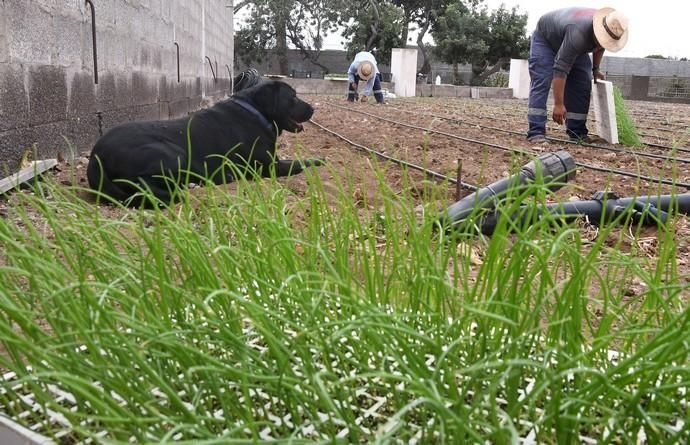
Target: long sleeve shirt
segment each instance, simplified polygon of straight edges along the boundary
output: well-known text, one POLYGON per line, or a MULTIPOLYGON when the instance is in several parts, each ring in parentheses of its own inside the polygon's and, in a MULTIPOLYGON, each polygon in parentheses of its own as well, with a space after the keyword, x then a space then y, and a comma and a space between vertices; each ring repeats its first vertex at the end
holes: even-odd
POLYGON ((596 46, 593 25, 593 19, 596 9, 572 7, 554 11, 544 15, 539 19, 536 30, 549 44, 556 54, 553 70, 555 77, 567 77, 574 63, 579 56, 593 51, 596 46))
POLYGON ((374 81, 376 76, 379 72, 376 60, 372 53, 365 51, 361 52, 357 53, 355 57, 348 70, 348 79, 350 83, 354 82, 356 74, 360 64, 364 61, 368 61, 372 63, 374 67, 374 76, 367 81, 364 87, 363 94, 367 96, 371 95, 373 90, 374 81))

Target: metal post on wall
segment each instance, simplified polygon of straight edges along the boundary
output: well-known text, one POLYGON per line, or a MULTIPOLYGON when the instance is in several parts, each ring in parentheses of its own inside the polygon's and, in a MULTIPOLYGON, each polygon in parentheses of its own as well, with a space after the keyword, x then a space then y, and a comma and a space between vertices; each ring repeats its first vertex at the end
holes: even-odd
POLYGON ((210 68, 211 69, 214 81, 215 83, 217 80, 217 79, 214 67, 212 62, 209 56, 205 56, 205 57, 209 64, 210 68))
POLYGON ((180 48, 178 43, 176 42, 174 42, 175 47, 176 45, 177 61, 177 81, 179 84, 180 80, 180 48))
POLYGON ((93 51, 94 78, 95 84, 98 84, 98 75, 97 52, 97 42, 96 27, 95 8, 92 0, 85 0, 86 5, 89 5, 91 9, 91 21, 92 29, 93 51))

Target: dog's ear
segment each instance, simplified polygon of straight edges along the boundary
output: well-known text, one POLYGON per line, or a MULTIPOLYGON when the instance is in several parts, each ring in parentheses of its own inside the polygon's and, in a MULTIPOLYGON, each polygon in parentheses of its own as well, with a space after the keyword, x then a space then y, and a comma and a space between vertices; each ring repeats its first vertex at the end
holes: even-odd
POLYGON ((260 112, 270 120, 276 118, 280 113, 280 96, 282 92, 280 83, 276 81, 268 81, 257 86, 249 90, 245 90, 250 97, 251 100, 260 112))

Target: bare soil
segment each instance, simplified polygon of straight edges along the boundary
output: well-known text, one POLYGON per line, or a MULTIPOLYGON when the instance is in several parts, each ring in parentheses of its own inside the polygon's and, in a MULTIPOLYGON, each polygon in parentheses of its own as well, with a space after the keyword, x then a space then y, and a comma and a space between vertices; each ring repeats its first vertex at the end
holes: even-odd
MULTIPOLYGON (((425 202, 424 183, 430 179, 419 172, 411 172, 412 184, 405 180, 405 174, 401 168, 385 161, 377 161, 361 147, 366 147, 392 157, 407 161, 455 179, 461 162, 461 178, 464 182, 481 186, 501 179, 527 161, 527 157, 515 154, 511 149, 537 154, 567 149, 581 165, 600 167, 604 172, 579 167, 575 180, 555 196, 561 201, 590 199, 595 191, 610 190, 621 196, 668 193, 675 190, 670 186, 612 173, 615 169, 637 174, 690 183, 690 163, 673 161, 674 158, 690 162, 690 150, 687 143, 690 124, 690 106, 638 102, 629 104, 644 141, 689 151, 674 151, 669 148, 647 147, 633 150, 663 156, 669 159, 651 159, 620 151, 632 148, 596 143, 619 151, 555 142, 531 146, 525 139, 527 102, 515 100, 436 98, 391 99, 384 106, 373 103, 349 103, 343 98, 332 96, 304 96, 317 109, 312 120, 360 146, 355 146, 311 124, 305 125, 305 131, 295 135, 286 133, 282 136, 278 153, 281 158, 320 157, 329 163, 317 170, 326 189, 334 194, 346 183, 353 184, 352 199, 369 203, 369 210, 374 210, 379 181, 373 163, 386 166, 385 183, 394 190, 413 189, 420 205, 425 202)), ((62 162, 53 174, 58 182, 66 185, 75 184, 86 187, 85 173, 88 153, 71 162, 62 162)), ((640 236, 624 234, 625 242, 623 248, 654 261, 657 229, 648 227, 640 236)), ((680 216, 675 224, 680 272, 690 278, 690 228, 686 217, 680 216)), ((281 179, 281 183, 297 194, 303 194, 307 187, 304 175, 281 179)), ((16 197, 11 194, 0 198, 0 217, 7 215, 16 197)), ((103 204, 97 209, 106 217, 119 217, 121 210, 103 204)), ((439 210, 453 203, 456 193, 453 185, 449 190, 447 202, 438 202, 439 210)), ((550 136, 565 139, 564 129, 555 127, 549 128, 550 136)), ((596 236, 596 229, 582 225, 586 236, 596 236)), ((679 186, 675 193, 688 191, 679 186)), ((84 192, 82 198, 91 200, 84 192)))

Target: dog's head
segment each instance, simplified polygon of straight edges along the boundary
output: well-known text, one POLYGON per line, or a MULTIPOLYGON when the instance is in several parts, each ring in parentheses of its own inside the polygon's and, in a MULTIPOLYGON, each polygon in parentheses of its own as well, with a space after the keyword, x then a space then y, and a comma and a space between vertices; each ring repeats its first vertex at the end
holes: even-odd
POLYGON ((271 122, 275 122, 280 131, 286 131, 295 133, 303 130, 302 123, 307 121, 312 117, 314 110, 312 106, 298 98, 294 89, 286 83, 278 81, 267 81, 236 93, 237 97, 248 100, 271 122))

